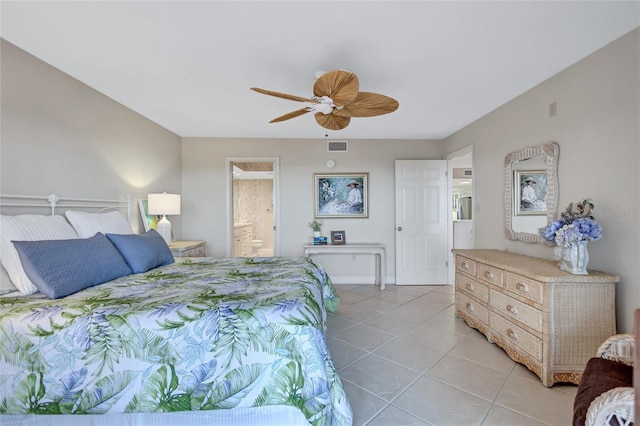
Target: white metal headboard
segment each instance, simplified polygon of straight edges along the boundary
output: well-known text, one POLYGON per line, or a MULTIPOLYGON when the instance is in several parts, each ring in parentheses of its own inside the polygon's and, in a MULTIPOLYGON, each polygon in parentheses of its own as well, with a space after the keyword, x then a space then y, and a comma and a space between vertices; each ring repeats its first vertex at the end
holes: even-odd
POLYGON ((126 209, 127 219, 131 224, 131 196, 127 193, 126 201, 118 200, 60 197, 54 193, 47 196, 14 195, 8 194, 0 194, 0 207, 22 207, 49 208, 52 216, 57 208, 67 208, 96 209, 100 212, 113 209, 126 209))

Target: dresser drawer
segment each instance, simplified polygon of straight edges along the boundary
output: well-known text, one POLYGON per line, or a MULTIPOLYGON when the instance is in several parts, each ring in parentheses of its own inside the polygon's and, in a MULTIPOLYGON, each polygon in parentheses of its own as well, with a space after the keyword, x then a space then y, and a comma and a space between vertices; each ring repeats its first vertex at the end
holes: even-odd
POLYGON ((456 306, 461 310, 473 316, 479 320, 483 324, 488 324, 489 319, 487 307, 484 306, 478 302, 461 292, 456 292, 456 306))
POLYGON ((502 313, 504 317, 511 318, 524 324, 539 332, 543 333, 543 312, 502 293, 492 290, 491 293, 491 304, 492 308, 502 313))
POLYGON ((542 362, 542 349, 543 347, 542 340, 538 338, 516 325, 506 320, 499 315, 492 312, 490 318, 491 323, 490 326, 492 330, 503 336, 503 339, 507 344, 516 346, 527 352, 537 360, 542 362))
POLYGON ((488 302, 488 287, 484 284, 478 282, 462 274, 458 273, 456 275, 456 288, 485 302, 488 302))
POLYGON ((481 263, 477 263, 476 270, 477 268, 477 277, 500 287, 503 287, 503 270, 492 266, 481 263))
POLYGON ((513 293, 524 297, 536 303, 542 303, 542 283, 507 271, 507 289, 513 293))
POLYGON ((475 275, 476 271, 476 262, 467 258, 460 256, 456 256, 456 269, 464 272, 470 275, 475 275))

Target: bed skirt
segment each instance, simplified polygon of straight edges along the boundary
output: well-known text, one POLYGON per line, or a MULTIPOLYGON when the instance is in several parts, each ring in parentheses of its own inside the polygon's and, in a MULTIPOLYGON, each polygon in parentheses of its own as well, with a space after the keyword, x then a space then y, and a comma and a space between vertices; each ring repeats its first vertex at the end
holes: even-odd
POLYGON ((278 405, 280 406, 268 406, 244 408, 237 408, 233 410, 188 411, 182 412, 156 413, 120 413, 97 415, 0 415, 0 423, 4 426, 50 426, 54 424, 69 426, 146 426, 150 425, 157 426, 209 426, 213 425, 240 426, 258 425, 263 426, 306 426, 310 424, 300 410, 290 406, 278 405))

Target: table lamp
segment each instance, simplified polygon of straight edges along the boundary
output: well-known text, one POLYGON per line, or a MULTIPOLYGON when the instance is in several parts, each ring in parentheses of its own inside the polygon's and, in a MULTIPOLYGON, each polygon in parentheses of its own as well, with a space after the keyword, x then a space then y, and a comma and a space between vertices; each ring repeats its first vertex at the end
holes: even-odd
POLYGON ((165 192, 163 193, 156 193, 148 194, 148 214, 153 215, 163 215, 162 219, 157 223, 157 231, 163 238, 168 246, 171 242, 172 238, 171 224, 166 215, 181 215, 181 196, 178 194, 169 194, 165 192))

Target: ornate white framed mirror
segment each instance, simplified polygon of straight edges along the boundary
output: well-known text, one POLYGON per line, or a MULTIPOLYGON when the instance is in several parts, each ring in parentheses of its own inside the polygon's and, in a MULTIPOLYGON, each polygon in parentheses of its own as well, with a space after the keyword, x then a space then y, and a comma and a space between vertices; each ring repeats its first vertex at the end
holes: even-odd
POLYGON ((557 171, 559 152, 559 144, 552 142, 547 144, 508 154, 505 158, 505 192, 504 196, 505 212, 505 234, 507 238, 528 243, 535 243, 548 244, 541 236, 539 231, 556 218, 558 201, 558 184, 557 171))

